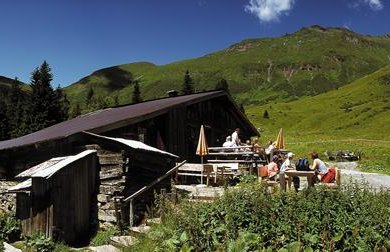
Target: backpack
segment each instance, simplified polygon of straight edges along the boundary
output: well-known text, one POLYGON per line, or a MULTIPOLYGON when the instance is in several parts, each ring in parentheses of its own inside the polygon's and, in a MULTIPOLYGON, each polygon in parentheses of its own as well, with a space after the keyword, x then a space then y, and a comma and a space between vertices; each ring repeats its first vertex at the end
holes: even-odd
POLYGON ((297 160, 295 164, 297 172, 298 171, 310 171, 309 163, 307 159, 305 158, 299 158, 301 159, 297 160))

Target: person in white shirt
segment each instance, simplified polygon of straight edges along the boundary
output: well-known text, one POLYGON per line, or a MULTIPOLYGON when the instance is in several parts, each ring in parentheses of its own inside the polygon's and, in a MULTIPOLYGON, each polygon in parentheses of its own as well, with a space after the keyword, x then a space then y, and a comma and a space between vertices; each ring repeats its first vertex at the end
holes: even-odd
POLYGON ((235 128, 237 129, 233 132, 231 137, 233 144, 234 147, 237 147, 241 145, 241 141, 238 134, 239 134, 240 130, 239 128, 235 128))
POLYGON ((291 152, 289 152, 288 154, 287 152, 287 157, 283 164, 281 165, 280 172, 283 172, 287 170, 293 169, 292 162, 291 162, 294 156, 295 155, 291 152))
POLYGON ((225 147, 232 147, 234 143, 231 141, 231 136, 227 136, 226 139, 226 140, 223 144, 222 146, 225 147))

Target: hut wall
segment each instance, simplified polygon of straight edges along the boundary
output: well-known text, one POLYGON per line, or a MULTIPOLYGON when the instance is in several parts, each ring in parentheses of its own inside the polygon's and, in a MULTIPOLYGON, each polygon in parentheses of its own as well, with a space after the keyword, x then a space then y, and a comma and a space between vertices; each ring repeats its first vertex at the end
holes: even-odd
POLYGON ((34 232, 41 231, 47 236, 56 238, 70 244, 75 244, 87 238, 94 230, 97 226, 97 203, 98 181, 98 168, 99 166, 96 154, 92 154, 71 164, 57 172, 56 174, 49 178, 33 178, 32 183, 31 196, 24 193, 18 193, 17 208, 17 217, 22 220, 22 232, 26 235, 30 235, 34 232))

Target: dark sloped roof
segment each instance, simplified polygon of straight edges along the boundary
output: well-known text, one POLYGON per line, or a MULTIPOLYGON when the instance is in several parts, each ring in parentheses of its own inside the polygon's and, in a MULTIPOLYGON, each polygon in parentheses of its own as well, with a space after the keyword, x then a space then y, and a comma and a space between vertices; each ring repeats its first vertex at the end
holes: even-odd
POLYGON ((0 142, 0 150, 2 150, 31 145, 43 142, 50 140, 61 139, 83 131, 89 131, 94 133, 98 133, 124 126, 130 123, 135 123, 153 117, 157 115, 166 113, 171 108, 185 104, 191 104, 205 100, 221 96, 225 96, 228 97, 226 93, 222 91, 212 91, 208 92, 200 93, 154 100, 130 105, 106 109, 97 111, 71 119, 33 133, 17 138, 0 142))
POLYGON ((206 92, 160 99, 134 104, 100 110, 83 115, 54 125, 36 132, 17 138, 0 142, 0 150, 4 150, 41 143, 51 140, 62 139, 81 132, 86 131, 97 133, 105 132, 134 123, 140 122, 165 113, 172 108, 181 106, 188 105, 218 97, 225 97, 232 102, 242 120, 244 120, 251 128, 253 134, 257 134, 257 130, 239 110, 228 94, 223 91, 211 91, 206 92))

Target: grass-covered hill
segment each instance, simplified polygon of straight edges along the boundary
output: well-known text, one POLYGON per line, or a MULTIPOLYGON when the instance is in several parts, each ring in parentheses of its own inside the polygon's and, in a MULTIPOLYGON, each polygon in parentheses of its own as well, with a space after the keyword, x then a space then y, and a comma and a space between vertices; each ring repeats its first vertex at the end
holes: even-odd
MULTIPOLYGON (((11 88, 12 84, 15 80, 4 76, 0 76, 0 97, 6 96, 11 88)), ((19 81, 19 84, 22 86, 22 90, 27 90, 29 89, 27 85, 26 85, 22 82, 19 81)))
POLYGON ((331 136, 347 138, 349 137, 370 138, 385 140, 390 140, 390 64, 371 74, 354 81, 349 84, 334 90, 315 96, 311 96, 303 97, 298 100, 289 102, 273 102, 266 105, 258 106, 248 106, 246 110, 248 116, 255 125, 263 129, 266 133, 281 127, 297 136, 331 136), (264 113, 266 109, 270 118, 264 118, 264 113))
POLYGON ((254 105, 246 107, 246 114, 253 123, 262 130, 262 143, 269 139, 275 140, 279 129, 284 129, 287 148, 296 153, 298 157, 308 156, 309 151, 317 151, 322 154, 327 150, 342 150, 359 151, 363 153, 363 157, 358 167, 363 171, 378 172, 390 174, 390 64, 373 73, 337 89, 315 96, 302 97, 298 100, 289 102, 271 102, 266 105, 254 105), (268 112, 269 118, 264 118, 264 111, 268 112))
POLYGON ((342 28, 325 28, 318 26, 312 26, 298 31, 294 33, 275 38, 248 39, 217 52, 198 58, 181 61, 159 66, 146 62, 134 63, 110 67, 97 71, 66 88, 67 93, 73 104, 78 103, 83 106, 87 92, 92 87, 96 96, 105 96, 118 97, 120 103, 130 102, 133 88, 132 84, 134 79, 139 78, 143 98, 148 99, 165 96, 167 90, 176 89, 180 91, 186 69, 190 71, 197 90, 205 90, 214 89, 217 82, 223 78, 227 80, 232 94, 239 101, 247 105, 254 104, 264 104, 270 101, 279 100, 290 100, 307 95, 314 95, 338 88, 378 69, 390 63, 390 36, 377 37, 361 35, 342 28))

